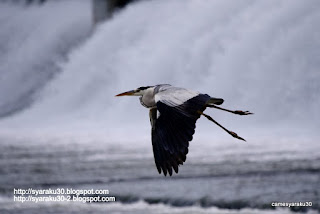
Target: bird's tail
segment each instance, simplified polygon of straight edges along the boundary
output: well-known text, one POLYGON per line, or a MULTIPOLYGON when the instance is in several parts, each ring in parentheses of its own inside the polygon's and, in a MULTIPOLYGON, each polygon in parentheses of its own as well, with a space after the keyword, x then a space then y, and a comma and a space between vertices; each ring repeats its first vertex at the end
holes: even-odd
POLYGON ((220 105, 225 101, 221 98, 217 98, 211 97, 207 102, 207 104, 211 104, 220 105))

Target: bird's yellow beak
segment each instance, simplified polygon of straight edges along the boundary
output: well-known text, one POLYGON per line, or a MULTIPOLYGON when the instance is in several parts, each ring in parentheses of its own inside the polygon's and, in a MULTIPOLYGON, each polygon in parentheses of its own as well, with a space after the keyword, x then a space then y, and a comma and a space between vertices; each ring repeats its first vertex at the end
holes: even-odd
POLYGON ((134 95, 135 91, 133 90, 125 92, 124 92, 117 95, 115 96, 129 96, 134 95))

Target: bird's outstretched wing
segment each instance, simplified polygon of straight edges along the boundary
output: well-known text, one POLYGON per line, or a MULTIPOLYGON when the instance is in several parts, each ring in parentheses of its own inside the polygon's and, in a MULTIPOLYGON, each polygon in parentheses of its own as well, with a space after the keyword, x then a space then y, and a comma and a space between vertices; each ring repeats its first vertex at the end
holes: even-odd
POLYGON ((156 94, 156 108, 150 109, 150 119, 152 127, 152 141, 155 163, 159 173, 163 172, 166 176, 168 172, 171 177, 173 169, 178 174, 178 166, 186 161, 186 156, 188 152, 189 143, 192 139, 195 131, 195 125, 197 120, 200 116, 199 111, 205 111, 206 105, 211 96, 205 94, 201 94, 183 89, 166 86, 168 90, 176 90, 171 92, 171 97, 167 94, 166 90, 160 91, 156 94))

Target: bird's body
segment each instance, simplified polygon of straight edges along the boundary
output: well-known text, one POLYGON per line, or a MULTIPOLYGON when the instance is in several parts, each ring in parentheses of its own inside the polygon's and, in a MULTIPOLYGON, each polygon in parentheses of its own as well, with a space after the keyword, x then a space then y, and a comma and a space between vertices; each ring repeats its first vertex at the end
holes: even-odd
POLYGON ((151 108, 156 107, 156 102, 161 102, 169 106, 173 107, 178 106, 182 104, 186 101, 198 95, 199 95, 199 93, 187 89, 175 87, 172 86, 167 84, 163 84, 161 85, 157 85, 146 89, 144 94, 140 97, 140 101, 142 105, 148 108, 151 108))
POLYGON ((243 115, 252 114, 248 112, 238 111, 232 111, 215 106, 223 103, 223 99, 210 97, 209 95, 182 88, 174 87, 167 84, 153 86, 141 87, 137 89, 119 94, 117 96, 131 95, 140 96, 140 101, 143 106, 150 109, 149 115, 152 128, 152 141, 155 163, 159 173, 163 172, 165 176, 166 174, 172 175, 172 169, 178 174, 178 166, 183 164, 186 160, 186 156, 188 152, 189 143, 192 139, 195 131, 195 126, 196 122, 200 117, 202 115, 218 125, 234 137, 243 140, 245 140, 236 134, 226 129, 209 116, 202 112, 208 107, 211 107, 232 112, 233 113, 243 115))

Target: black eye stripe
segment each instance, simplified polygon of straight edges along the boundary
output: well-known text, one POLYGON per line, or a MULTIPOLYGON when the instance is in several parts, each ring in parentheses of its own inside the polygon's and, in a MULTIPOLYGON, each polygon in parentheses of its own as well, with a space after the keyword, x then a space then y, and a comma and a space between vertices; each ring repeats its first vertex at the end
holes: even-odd
POLYGON ((146 86, 144 87, 140 87, 137 89, 141 90, 144 90, 150 88, 152 86, 146 86))

